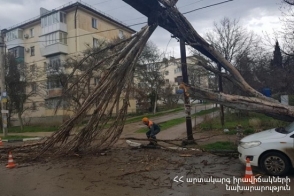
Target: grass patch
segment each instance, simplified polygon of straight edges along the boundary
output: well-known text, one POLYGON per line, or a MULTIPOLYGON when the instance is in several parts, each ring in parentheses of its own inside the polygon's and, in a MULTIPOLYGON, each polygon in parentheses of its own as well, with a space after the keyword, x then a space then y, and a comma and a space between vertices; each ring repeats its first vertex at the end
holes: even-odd
POLYGON ((58 128, 59 127, 47 126, 48 127, 44 126, 25 126, 23 130, 20 129, 20 127, 9 127, 8 130, 9 133, 17 133, 34 132, 53 132, 57 130, 58 128))
POLYGON ((204 150, 237 150, 236 144, 235 146, 234 143, 226 141, 220 141, 218 142, 212 143, 201 146, 204 150))
POLYGON ((14 140, 28 138, 33 138, 36 136, 29 136, 15 135, 8 135, 10 136, 3 137, 0 139, 7 140, 14 140))
MULTIPOLYGON (((157 124, 160 125, 161 131, 165 130, 176 125, 183 123, 186 121, 186 118, 185 117, 174 119, 160 123, 157 124)), ((218 108, 210 108, 212 109, 204 110, 203 110, 199 112, 192 115, 191 115, 192 117, 205 115, 213 112, 218 110, 218 108)), ((146 128, 142 128, 138 130, 137 129, 136 133, 144 133, 148 131, 148 129, 146 128)))
POLYGON ((197 116, 195 117, 200 116, 201 116, 212 113, 213 112, 217 111, 220 109, 218 108, 209 108, 211 109, 203 110, 192 115, 190 116, 194 117, 197 116))
POLYGON ((153 118, 154 117, 164 116, 164 115, 178 112, 183 111, 184 111, 184 108, 182 107, 180 108, 178 108, 166 111, 155 113, 157 114, 150 114, 142 115, 135 117, 127 119, 125 123, 126 124, 137 122, 142 120, 143 117, 153 118))
POLYGON ((245 133, 246 130, 246 134, 254 133, 254 129, 259 129, 263 130, 276 127, 282 126, 286 126, 288 123, 274 119, 263 114, 255 113, 249 113, 245 115, 241 116, 238 115, 238 113, 234 113, 228 114, 226 112, 225 117, 225 125, 223 128, 221 124, 219 117, 203 122, 198 126, 201 130, 222 130, 225 128, 231 130, 226 134, 236 134, 232 131, 236 130, 237 125, 241 125, 245 133), (252 119, 259 119, 258 126, 254 126, 256 125, 256 123, 252 123, 252 119))

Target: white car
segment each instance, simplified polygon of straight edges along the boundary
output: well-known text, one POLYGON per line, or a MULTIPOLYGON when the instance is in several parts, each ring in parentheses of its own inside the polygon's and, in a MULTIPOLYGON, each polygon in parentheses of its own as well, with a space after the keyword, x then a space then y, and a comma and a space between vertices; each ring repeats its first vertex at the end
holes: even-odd
POLYGON ((294 122, 286 127, 281 127, 264 131, 257 133, 253 134, 243 138, 240 142, 238 148, 239 155, 239 159, 245 164, 248 157, 252 166, 256 166, 264 170, 267 174, 277 176, 284 175, 289 172, 290 169, 294 167, 294 122))

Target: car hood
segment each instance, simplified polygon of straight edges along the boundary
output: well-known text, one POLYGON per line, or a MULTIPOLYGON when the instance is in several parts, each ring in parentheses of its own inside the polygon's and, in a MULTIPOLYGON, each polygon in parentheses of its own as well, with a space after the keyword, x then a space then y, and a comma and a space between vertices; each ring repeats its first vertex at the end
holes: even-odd
POLYGON ((275 131, 275 128, 273 129, 268 130, 253 134, 243 138, 241 141, 242 142, 260 141, 267 139, 275 139, 282 138, 287 136, 287 134, 285 134, 279 133, 275 131))

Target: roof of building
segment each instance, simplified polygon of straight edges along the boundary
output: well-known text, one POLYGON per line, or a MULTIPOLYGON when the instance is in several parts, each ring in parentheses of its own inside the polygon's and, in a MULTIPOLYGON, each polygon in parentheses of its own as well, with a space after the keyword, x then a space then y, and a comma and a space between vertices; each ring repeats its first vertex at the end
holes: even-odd
POLYGON ((67 10, 71 8, 74 8, 78 6, 88 10, 120 26, 127 29, 133 33, 137 32, 136 31, 129 27, 121 21, 120 21, 105 13, 86 3, 81 1, 82 0, 78 0, 78 1, 73 3, 71 2, 70 2, 52 10, 49 12, 43 15, 40 15, 30 19, 17 24, 1 31, 8 31, 28 25, 36 22, 40 20, 41 18, 42 17, 50 14, 57 11, 63 11, 67 10))

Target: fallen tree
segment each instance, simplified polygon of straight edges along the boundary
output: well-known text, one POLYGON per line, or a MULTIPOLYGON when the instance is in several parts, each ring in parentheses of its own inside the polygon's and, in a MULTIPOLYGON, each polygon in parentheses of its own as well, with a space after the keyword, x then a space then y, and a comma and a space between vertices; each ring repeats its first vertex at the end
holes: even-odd
POLYGON ((204 55, 212 60, 216 63, 221 65, 226 71, 226 73, 220 72, 215 68, 211 66, 207 66, 203 63, 200 63, 204 68, 216 74, 221 75, 231 81, 235 85, 244 93, 248 95, 248 96, 231 95, 222 93, 215 92, 210 89, 204 89, 199 86, 190 86, 186 84, 182 84, 182 88, 186 89, 186 93, 193 93, 196 97, 225 105, 225 106, 244 110, 254 111, 267 114, 275 118, 287 121, 294 121, 294 107, 281 104, 276 100, 265 96, 251 87, 244 79, 237 69, 206 41, 200 36, 186 18, 178 10, 173 4, 177 1, 165 0, 153 0, 147 2, 143 0, 122 0, 124 1, 143 14, 148 17, 148 23, 159 25, 180 39, 183 39, 186 43, 200 52, 204 55))
MULTIPOLYGON (((277 101, 271 98, 266 97, 251 87, 243 78, 236 68, 198 34, 187 20, 174 6, 177 1, 159 0, 123 0, 148 17, 148 21, 149 25, 145 27, 133 37, 129 39, 123 49, 117 50, 111 57, 113 61, 107 68, 99 83, 87 97, 74 116, 64 123, 59 130, 52 135, 44 144, 41 154, 55 145, 59 145, 59 152, 76 152, 82 149, 103 150, 109 147, 118 140, 122 132, 126 118, 128 103, 132 86, 135 67, 138 59, 147 41, 158 25, 164 28, 215 62, 221 65, 227 72, 223 73, 213 67, 207 66, 203 63, 202 66, 208 70, 216 74, 220 74, 228 79, 242 90, 247 96, 232 95, 215 92, 210 89, 205 89, 200 86, 190 86, 184 83, 180 86, 185 90, 185 94, 193 93, 196 97, 225 105, 234 108, 259 112, 268 114, 277 118, 289 121, 294 121, 294 107, 282 105, 277 101), (69 139, 70 134, 80 124, 92 108, 91 117, 76 135, 69 139), (120 107, 119 113, 114 117, 112 112, 116 105, 117 101, 121 96, 124 100, 124 104, 120 107)), ((106 57, 96 64, 102 64, 108 57, 106 57)), ((113 49, 118 45, 114 45, 105 49, 113 49)), ((79 77, 80 79, 90 72, 86 71, 83 76, 79 77)), ((86 61, 86 57, 81 61, 86 61)))
MULTIPOLYGON (((126 45, 112 56, 113 60, 111 64, 108 66, 99 83, 87 97, 74 116, 64 123, 59 130, 52 135, 45 143, 41 153, 43 153, 51 147, 59 144, 59 148, 58 152, 76 152, 82 149, 94 150, 102 150, 107 148, 117 141, 123 129, 129 103, 129 99, 133 83, 133 76, 136 63, 146 43, 156 28, 156 24, 151 26, 145 26, 142 30, 132 37, 126 45), (71 133, 75 128, 79 128, 81 123, 89 113, 91 117, 79 132, 73 138, 69 139, 71 133), (120 97, 124 100, 122 105, 119 110, 119 113, 113 116, 113 111, 120 97), (112 123, 108 123, 112 120, 112 123)), ((112 50, 120 44, 116 44, 101 50, 112 50)), ((81 80, 91 71, 88 70, 78 78, 81 80)), ((98 66, 106 60, 103 59, 95 65, 98 66)), ((91 54, 81 60, 82 62, 91 56, 91 54)), ((72 89, 70 86, 68 90, 72 89)))

